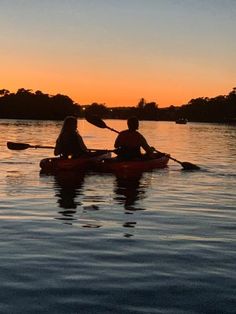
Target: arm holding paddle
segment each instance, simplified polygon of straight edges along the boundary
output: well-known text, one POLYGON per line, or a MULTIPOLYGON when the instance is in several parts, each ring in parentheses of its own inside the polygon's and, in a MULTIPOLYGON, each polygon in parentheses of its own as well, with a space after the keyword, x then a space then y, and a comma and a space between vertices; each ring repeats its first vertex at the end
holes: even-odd
POLYGON ((141 148, 145 151, 147 156, 152 157, 153 157, 154 148, 149 145, 143 135, 141 134, 137 131, 139 127, 139 122, 137 118, 136 117, 132 117, 127 120, 128 129, 120 132, 115 141, 114 146, 118 149, 117 152, 118 158, 126 160, 130 160, 134 159, 141 158, 144 156, 141 152, 141 148))
MULTIPOLYGON (((86 119, 88 122, 100 128, 106 128, 113 131, 117 133, 120 133, 116 130, 112 129, 106 125, 106 124, 103 120, 96 116, 94 116, 90 115, 92 116, 87 116, 86 119)), ((168 155, 170 159, 178 163, 182 166, 184 170, 200 170, 200 167, 196 165, 189 162, 182 162, 174 158, 170 155, 168 155)), ((155 148, 155 151, 160 153, 162 153, 157 150, 155 148)))

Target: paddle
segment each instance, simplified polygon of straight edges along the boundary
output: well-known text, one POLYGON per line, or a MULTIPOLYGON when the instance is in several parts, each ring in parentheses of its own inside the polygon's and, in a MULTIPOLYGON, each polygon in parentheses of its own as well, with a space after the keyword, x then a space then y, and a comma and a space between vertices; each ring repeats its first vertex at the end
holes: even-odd
MULTIPOLYGON (((105 122, 100 118, 98 116, 92 115, 88 115, 85 117, 88 122, 100 128, 106 128, 117 133, 119 133, 120 132, 107 126, 105 122)), ((189 162, 182 162, 174 158, 169 155, 168 155, 170 159, 178 163, 182 166, 184 170, 200 170, 200 167, 196 165, 189 162)), ((156 152, 161 153, 161 152, 155 149, 156 152)))
POLYGON ((15 150, 24 150, 30 148, 39 148, 54 149, 54 147, 52 146, 35 145, 33 145, 26 143, 19 143, 11 142, 7 142, 7 145, 8 149, 15 150))
MULTIPOLYGON (((52 149, 56 148, 52 146, 36 145, 32 145, 27 143, 17 143, 8 141, 7 144, 8 149, 13 150, 24 150, 30 148, 36 148, 34 149, 40 148, 52 149)), ((99 149, 87 149, 90 151, 102 152, 104 151, 109 152, 113 152, 116 150, 111 150, 103 149, 105 150, 99 149)))
POLYGON ((95 115, 86 115, 85 117, 88 122, 100 128, 106 128, 110 130, 119 134, 119 131, 116 130, 112 128, 108 127, 102 119, 95 115))

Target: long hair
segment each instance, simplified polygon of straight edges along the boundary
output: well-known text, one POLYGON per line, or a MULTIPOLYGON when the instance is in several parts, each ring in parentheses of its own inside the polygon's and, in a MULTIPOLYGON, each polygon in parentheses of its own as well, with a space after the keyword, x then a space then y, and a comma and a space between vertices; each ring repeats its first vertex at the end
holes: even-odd
POLYGON ((69 133, 77 133, 77 118, 73 116, 67 116, 64 121, 63 124, 60 134, 69 133))

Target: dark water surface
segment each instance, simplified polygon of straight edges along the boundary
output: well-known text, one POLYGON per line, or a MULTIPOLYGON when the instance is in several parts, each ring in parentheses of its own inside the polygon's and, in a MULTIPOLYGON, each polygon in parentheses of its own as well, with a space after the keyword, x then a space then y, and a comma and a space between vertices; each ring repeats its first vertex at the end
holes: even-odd
MULTIPOLYGON (((1 150, 0 167, 0 313, 190 313, 236 313, 236 165, 236 126, 193 123, 181 125, 169 122, 141 122, 140 130, 152 145, 180 160, 198 164, 202 170, 194 172, 182 171, 180 165, 171 161, 168 168, 147 173, 130 179, 118 178, 113 175, 92 173, 83 175, 72 173, 67 175, 49 176, 39 174, 39 160, 53 154, 51 149, 13 151, 6 148, 6 141, 22 142, 45 145, 53 145, 61 126, 61 122, 52 122, 0 120, 0 146, 1 150)), ((93 148, 112 148, 116 134, 106 129, 98 129, 82 120, 78 127, 88 147, 93 148)), ((106 120, 107 125, 119 130, 125 129, 125 121, 106 120)))

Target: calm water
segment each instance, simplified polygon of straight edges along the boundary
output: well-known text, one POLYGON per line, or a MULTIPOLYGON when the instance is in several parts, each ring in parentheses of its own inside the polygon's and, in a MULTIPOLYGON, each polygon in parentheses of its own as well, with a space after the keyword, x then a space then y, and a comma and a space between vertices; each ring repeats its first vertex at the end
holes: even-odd
MULTIPOLYGON (((91 174, 83 176, 72 174, 65 176, 46 176, 39 173, 39 161, 53 153, 50 149, 29 149, 22 151, 11 151, 6 148, 6 141, 22 142, 45 145, 53 145, 61 126, 61 122, 51 122, 0 120, 0 144, 1 148, 0 169, 0 313, 188 313, 236 313, 236 144, 236 126, 189 123, 185 125, 178 125, 172 122, 142 122, 140 129, 152 145, 180 160, 198 164, 203 170, 195 172, 182 171, 180 165, 171 161, 168 168, 147 173, 138 178, 126 180, 110 175, 91 174)), ((99 129, 81 120, 78 128, 89 148, 112 148, 116 134, 106 129, 99 129)), ((120 131, 125 128, 125 121, 107 120, 106 124, 120 131)))

